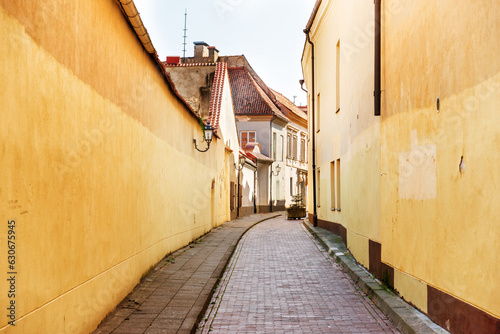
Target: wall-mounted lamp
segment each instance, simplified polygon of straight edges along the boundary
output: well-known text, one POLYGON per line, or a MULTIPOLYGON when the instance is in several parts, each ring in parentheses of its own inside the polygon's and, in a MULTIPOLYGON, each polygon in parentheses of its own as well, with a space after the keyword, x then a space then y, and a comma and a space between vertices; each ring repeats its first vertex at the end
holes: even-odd
POLYGON ((241 194, 240 193, 240 175, 246 160, 245 156, 241 155, 239 158, 238 164, 234 163, 235 168, 238 172, 238 190, 237 213, 237 217, 239 217, 240 201, 241 194))
POLYGON ((234 163, 235 169, 239 171, 241 171, 246 161, 246 160, 245 156, 240 156, 238 163, 239 164, 234 163))
POLYGON ((207 148, 203 150, 201 150, 197 147, 196 140, 197 139, 193 139, 194 144, 197 151, 198 150, 200 152, 207 152, 210 147, 210 145, 211 141, 212 141, 214 128, 211 126, 209 122, 208 121, 204 128, 204 135, 203 142, 204 140, 207 144, 207 148))
POLYGON ((271 171, 272 175, 277 176, 278 176, 278 173, 279 175, 281 169, 280 165, 277 165, 275 172, 274 173, 271 168, 271 171))
POLYGON ((278 173, 279 175, 281 169, 280 165, 277 165, 275 171, 272 170, 272 166, 271 164, 270 175, 270 212, 274 212, 271 210, 273 210, 272 206, 273 202, 272 197, 272 176, 278 176, 278 173))

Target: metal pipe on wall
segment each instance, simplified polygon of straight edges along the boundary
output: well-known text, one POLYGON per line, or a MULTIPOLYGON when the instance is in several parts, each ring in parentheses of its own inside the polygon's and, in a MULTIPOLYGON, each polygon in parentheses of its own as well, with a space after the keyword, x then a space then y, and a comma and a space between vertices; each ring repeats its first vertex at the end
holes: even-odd
POLYGON ((312 108, 311 116, 312 130, 312 153, 313 191, 313 226, 318 227, 317 216, 317 205, 316 190, 317 186, 316 181, 316 159, 315 140, 316 136, 315 123, 315 70, 315 53, 314 44, 311 40, 309 34, 311 29, 307 28, 303 31, 306 35, 308 43, 311 45, 312 67, 312 96, 311 100, 312 108))
POLYGON ((374 71, 374 116, 381 116, 381 0, 374 0, 375 4, 375 43, 374 66, 375 66, 374 71))

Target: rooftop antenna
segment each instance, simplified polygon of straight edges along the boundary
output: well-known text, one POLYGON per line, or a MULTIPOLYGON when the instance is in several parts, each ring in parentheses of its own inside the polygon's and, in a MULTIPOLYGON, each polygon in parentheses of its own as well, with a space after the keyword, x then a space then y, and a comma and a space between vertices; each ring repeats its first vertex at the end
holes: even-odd
POLYGON ((184 27, 183 32, 184 30, 183 43, 183 58, 186 58, 186 47, 187 29, 187 8, 185 8, 185 18, 184 27))
POLYGON ((295 105, 295 101, 297 97, 297 96, 294 95, 293 98, 294 99, 293 102, 295 105))

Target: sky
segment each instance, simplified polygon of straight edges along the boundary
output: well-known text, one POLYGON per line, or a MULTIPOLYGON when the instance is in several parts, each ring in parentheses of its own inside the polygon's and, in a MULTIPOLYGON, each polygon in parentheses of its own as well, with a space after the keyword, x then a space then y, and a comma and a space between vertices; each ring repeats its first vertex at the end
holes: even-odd
POLYGON ((305 41, 304 29, 310 16, 316 0, 179 0, 175 1, 161 0, 134 0, 136 5, 161 60, 165 60, 167 56, 182 56, 183 45, 184 13, 187 8, 187 22, 186 57, 192 57, 194 52, 194 41, 203 41, 219 50, 221 55, 245 55, 251 66, 269 87, 283 94, 292 101, 299 105, 305 105, 307 100, 306 93, 301 90, 299 82, 302 78, 301 59, 305 41))

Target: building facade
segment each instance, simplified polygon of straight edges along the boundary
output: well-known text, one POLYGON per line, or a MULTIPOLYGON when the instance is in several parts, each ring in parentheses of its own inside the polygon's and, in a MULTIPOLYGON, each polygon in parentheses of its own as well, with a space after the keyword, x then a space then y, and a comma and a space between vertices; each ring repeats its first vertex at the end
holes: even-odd
MULTIPOLYGON (((208 151, 202 154, 194 149, 193 138, 201 145, 202 133, 198 116, 176 91, 158 58, 132 1, 71 1, 49 0, 42 2, 0 0, 0 29, 2 33, 0 75, 2 120, 0 124, 0 202, 0 215, 14 224, 17 235, 16 296, 11 300, 5 292, 0 295, 0 333, 90 333, 134 287, 148 270, 168 254, 186 245, 229 219, 228 212, 229 201, 223 196, 228 180, 227 151, 225 141, 215 136, 208 151), (13 320, 7 307, 12 301, 16 304, 13 320)), ((0 245, 7 245, 7 228, 0 230, 0 245)), ((1 279, 0 290, 8 292, 7 280, 1 279)))
POLYGON ((495 113, 500 107, 500 69, 497 57, 500 47, 499 31, 500 4, 494 1, 459 3, 448 1, 434 2, 344 1, 324 1, 317 2, 306 30, 307 34, 302 63, 309 96, 309 136, 316 145, 311 145, 309 171, 314 174, 316 187, 310 187, 308 205, 311 222, 316 212, 317 225, 341 235, 351 252, 362 265, 437 323, 452 333, 494 333, 500 331, 500 290, 494 278, 500 275, 497 256, 500 251, 500 222, 493 209, 500 193, 495 187, 500 174, 491 164, 500 159, 495 140, 499 134, 499 121, 495 113))

